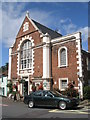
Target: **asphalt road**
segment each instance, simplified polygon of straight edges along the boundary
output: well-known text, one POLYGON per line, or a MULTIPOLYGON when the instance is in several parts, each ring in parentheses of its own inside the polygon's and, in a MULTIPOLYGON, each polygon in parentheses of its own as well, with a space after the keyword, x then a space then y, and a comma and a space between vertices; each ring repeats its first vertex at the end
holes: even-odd
POLYGON ((0 107, 2 107, 2 118, 86 118, 87 120, 88 116, 88 112, 87 110, 83 108, 79 108, 76 110, 61 110, 54 108, 42 108, 44 107, 40 108, 41 107, 35 108, 28 108, 28 106, 22 102, 13 102, 13 100, 10 100, 6 98, 2 98, 2 103, 0 103, 0 107))

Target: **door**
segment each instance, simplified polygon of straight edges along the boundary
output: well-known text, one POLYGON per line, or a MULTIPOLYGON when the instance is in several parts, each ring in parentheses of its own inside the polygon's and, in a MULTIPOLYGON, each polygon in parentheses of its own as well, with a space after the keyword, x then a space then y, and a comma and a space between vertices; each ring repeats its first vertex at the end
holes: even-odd
POLYGON ((44 94, 42 100, 42 104, 45 106, 55 106, 55 100, 53 95, 49 92, 48 92, 44 94))
POLYGON ((24 96, 27 95, 28 95, 28 81, 25 81, 24 84, 24 96))
POLYGON ((43 92, 41 91, 36 91, 34 94, 34 101, 35 105, 40 106, 44 105, 43 104, 42 100, 43 94, 43 92))

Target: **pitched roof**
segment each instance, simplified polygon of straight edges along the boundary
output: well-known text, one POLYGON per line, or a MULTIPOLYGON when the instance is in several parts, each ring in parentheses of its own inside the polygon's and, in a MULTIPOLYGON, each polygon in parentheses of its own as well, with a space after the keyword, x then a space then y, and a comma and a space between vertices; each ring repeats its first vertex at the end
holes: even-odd
POLYGON ((56 37, 61 37, 62 35, 55 31, 39 23, 34 20, 32 20, 34 23, 42 33, 45 33, 43 34, 48 33, 51 37, 51 39, 58 38, 56 37))

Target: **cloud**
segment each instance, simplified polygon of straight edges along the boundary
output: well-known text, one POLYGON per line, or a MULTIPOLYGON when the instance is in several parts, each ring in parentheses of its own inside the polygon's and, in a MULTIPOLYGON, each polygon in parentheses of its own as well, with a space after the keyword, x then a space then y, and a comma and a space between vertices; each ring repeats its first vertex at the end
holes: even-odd
MULTIPOLYGON (((6 45, 4 46, 8 47, 12 46, 13 42, 14 44, 15 38, 23 21, 26 13, 26 9, 25 11, 24 9, 26 5, 25 3, 20 4, 14 3, 15 4, 9 3, 5 3, 0 11, 2 14, 2 19, 3 21, 0 20, 0 24, 3 26, 0 28, 1 31, 2 29, 2 37, 3 41, 2 42, 6 45)), ((46 21, 47 18, 48 20, 48 18, 52 13, 53 12, 48 12, 48 13, 44 11, 42 11, 38 9, 34 8, 36 9, 31 9, 27 10, 30 11, 30 17, 36 20, 37 21, 38 21, 45 25, 49 25, 47 24, 51 21, 49 20, 46 21), (39 17, 37 16, 40 15, 39 17)))
POLYGON ((77 31, 79 31, 83 34, 82 35, 83 42, 87 42, 88 38, 88 27, 87 26, 83 28, 81 28, 77 31))
POLYGON ((62 19, 58 22, 55 22, 55 20, 53 25, 53 21, 54 20, 53 16, 53 11, 49 11, 49 12, 41 10, 42 9, 35 7, 37 8, 31 8, 29 9, 27 8, 26 3, 3 3, 2 10, 0 7, 0 16, 2 12, 2 19, 0 19, 0 25, 3 25, 1 26, 0 27, 0 31, 2 31, 2 38, 0 34, 0 40, 4 40, 2 42, 4 43, 6 47, 9 47, 14 43, 15 39, 16 36, 23 21, 27 10, 29 11, 30 15, 31 18, 34 19, 39 22, 47 26, 48 26, 52 25, 57 28, 60 33, 70 34, 77 31, 81 31, 82 33, 83 42, 86 42, 87 41, 88 33, 88 28, 87 26, 83 27, 78 27, 77 25, 73 24, 72 20, 69 18, 64 19, 60 18, 62 19), (27 9, 25 9, 26 7, 27 9), (48 19, 49 18, 51 19, 48 19), (1 21, 2 20, 4 21, 1 21))
POLYGON ((21 6, 19 5, 18 7, 17 3, 14 3, 14 7, 13 8, 13 4, 9 3, 3 3, 2 6, 2 8, 0 8, 0 13, 2 13, 2 21, 0 21, 0 25, 2 25, 1 29, 2 33, 2 36, 0 38, 1 42, 4 43, 6 47, 9 47, 14 43, 16 35, 20 27, 21 23, 24 18, 23 15, 24 13, 20 15, 21 9, 22 11, 23 6, 21 6))
POLYGON ((36 8, 28 10, 30 11, 30 17, 34 19, 38 22, 47 26, 49 25, 49 23, 53 20, 47 18, 51 18, 49 17, 53 14, 53 10, 51 13, 51 11, 47 13, 47 12, 40 9, 37 9, 36 8))
POLYGON ((67 18, 66 19, 62 19, 61 18, 60 23, 63 24, 67 22, 71 22, 71 19, 67 18))
MULTIPOLYGON (((82 27, 79 26, 79 27, 75 24, 73 24, 71 19, 69 18, 65 18, 67 19, 61 19, 60 22, 60 26, 62 29, 62 31, 63 29, 66 34, 70 34, 74 32, 81 32, 82 36, 82 40, 83 42, 87 42, 88 38, 88 26, 82 27)), ((60 29, 60 31, 61 31, 61 30, 60 29)))
POLYGON ((75 32, 77 27, 75 24, 71 23, 69 24, 63 25, 63 28, 66 32, 68 34, 75 32))

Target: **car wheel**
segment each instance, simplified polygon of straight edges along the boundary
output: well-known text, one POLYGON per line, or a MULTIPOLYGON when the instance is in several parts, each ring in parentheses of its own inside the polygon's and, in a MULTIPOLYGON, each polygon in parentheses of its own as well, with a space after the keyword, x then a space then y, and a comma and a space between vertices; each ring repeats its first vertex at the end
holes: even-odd
POLYGON ((28 106, 29 108, 33 108, 34 106, 34 102, 33 101, 29 101, 28 106))
POLYGON ((59 107, 61 110, 65 110, 66 108, 66 102, 62 101, 59 102, 59 107))

